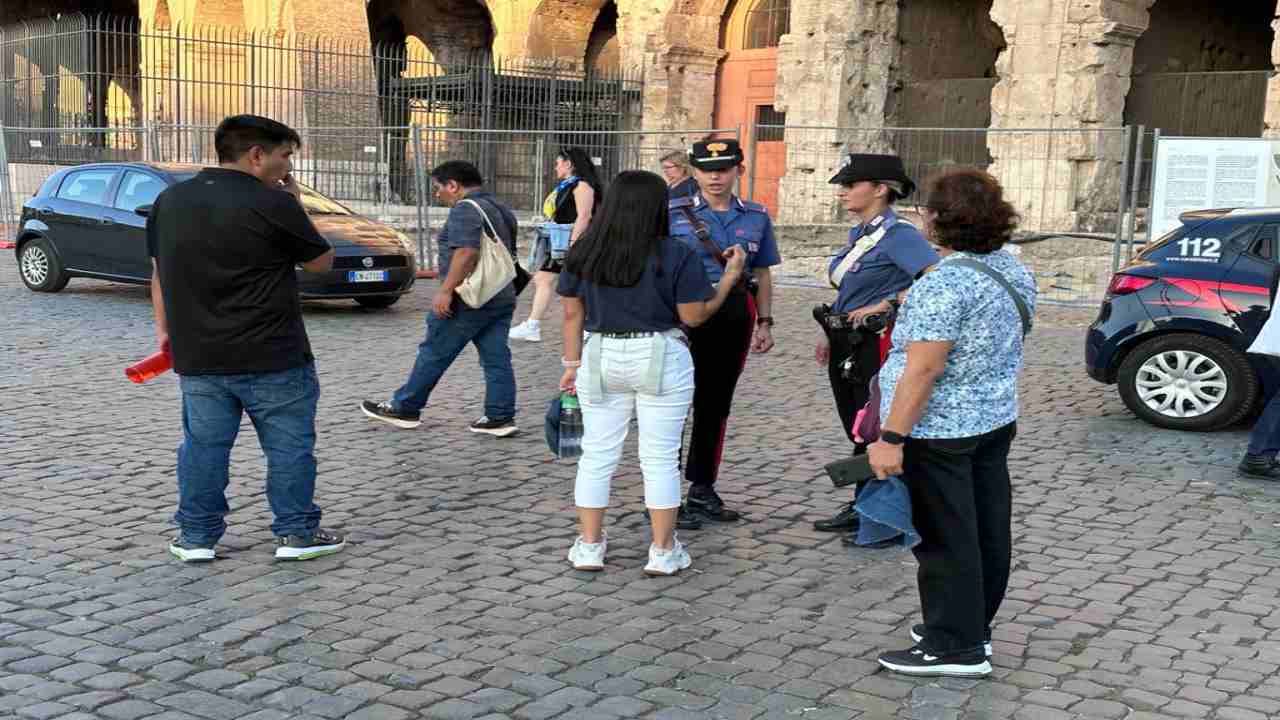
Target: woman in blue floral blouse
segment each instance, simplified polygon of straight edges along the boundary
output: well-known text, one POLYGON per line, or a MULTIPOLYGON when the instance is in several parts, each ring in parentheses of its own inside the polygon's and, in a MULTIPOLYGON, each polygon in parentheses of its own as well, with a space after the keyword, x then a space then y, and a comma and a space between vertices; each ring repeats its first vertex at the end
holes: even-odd
POLYGON ((892 671, 915 675, 983 676, 990 673, 990 625, 1006 593, 1011 561, 1011 487, 1007 456, 1015 435, 1018 410, 1017 380, 1023 357, 1023 336, 1034 310, 1036 291, 1033 276, 1003 246, 1011 239, 1018 217, 995 178, 977 169, 957 169, 931 179, 925 192, 926 237, 939 248, 940 263, 911 287, 899 313, 890 353, 880 373, 882 438, 868 450, 877 477, 900 476, 911 493, 913 523, 922 540, 915 549, 924 622, 911 629, 915 647, 882 655, 879 663, 892 671))

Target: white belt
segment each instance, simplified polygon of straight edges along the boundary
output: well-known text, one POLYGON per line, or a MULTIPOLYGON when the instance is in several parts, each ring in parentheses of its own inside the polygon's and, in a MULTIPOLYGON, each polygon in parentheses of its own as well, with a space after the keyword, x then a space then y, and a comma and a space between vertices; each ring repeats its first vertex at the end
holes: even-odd
MULTIPOLYGON (((640 391, 659 396, 662 390, 662 381, 664 374, 667 345, 669 341, 679 342, 688 347, 688 340, 682 329, 675 328, 662 332, 654 332, 650 338, 650 359, 640 391)), ((602 398, 605 393, 605 386, 602 368, 602 350, 604 335, 587 333, 585 347, 588 363, 588 381, 602 398)))

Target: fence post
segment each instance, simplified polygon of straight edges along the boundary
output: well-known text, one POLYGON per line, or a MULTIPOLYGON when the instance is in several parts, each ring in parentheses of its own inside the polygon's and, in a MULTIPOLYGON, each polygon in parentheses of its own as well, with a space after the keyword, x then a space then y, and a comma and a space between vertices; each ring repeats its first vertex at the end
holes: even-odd
POLYGON ((418 261, 419 269, 427 267, 426 231, 427 227, 423 203, 427 193, 425 185, 420 126, 414 122, 411 127, 411 135, 413 144, 414 156, 415 202, 417 217, 417 229, 418 261))
POLYGON ((1128 179, 1133 147, 1133 126, 1126 126, 1124 132, 1123 159, 1119 185, 1118 220, 1115 238, 1113 242, 1113 248, 1111 268, 1113 276, 1119 268, 1120 254, 1120 248, 1126 236, 1126 231, 1129 226, 1129 208, 1128 203, 1129 195, 1126 183, 1128 179))
POLYGON ((748 190, 748 200, 755 201, 756 178, 759 171, 759 164, 757 154, 758 138, 760 131, 760 125, 758 123, 748 126, 751 128, 750 147, 750 172, 748 190))
MULTIPOLYGON (((1137 137, 1135 146, 1130 195, 1130 215, 1126 231, 1127 241, 1127 253, 1126 262, 1131 261, 1133 257, 1134 239, 1136 232, 1136 218, 1141 190, 1142 170, 1142 164, 1144 153, 1145 125, 1139 125, 1137 131, 1137 137)), ((1150 213, 1148 213, 1148 220, 1149 226, 1151 221, 1150 213)))
POLYGON ((0 203, 4 203, 0 211, 0 230, 4 241, 9 242, 15 239, 14 234, 16 230, 14 197, 12 192, 10 170, 7 153, 7 133, 4 127, 0 125, 0 203))

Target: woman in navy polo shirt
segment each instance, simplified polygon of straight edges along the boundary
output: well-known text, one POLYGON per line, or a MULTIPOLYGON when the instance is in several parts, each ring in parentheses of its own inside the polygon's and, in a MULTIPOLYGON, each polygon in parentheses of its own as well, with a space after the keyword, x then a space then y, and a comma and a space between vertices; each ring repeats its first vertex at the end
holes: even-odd
POLYGON ((575 489, 580 534, 569 552, 569 560, 577 570, 603 570, 606 545, 603 520, 609 498, 611 478, 618 464, 633 412, 638 416, 639 454, 653 534, 645 572, 652 575, 672 575, 690 566, 689 554, 673 533, 681 498, 678 461, 685 419, 693 399, 694 375, 692 356, 680 325, 699 326, 718 311, 744 271, 746 253, 736 247, 726 252, 725 280, 714 289, 699 257, 689 244, 669 239, 667 184, 656 174, 643 171, 622 172, 611 185, 598 218, 569 251, 557 286, 565 311, 562 391, 576 392, 582 409, 584 428, 575 489))
MULTIPOLYGON (((853 423, 858 411, 866 405, 869 395, 869 383, 883 363, 882 333, 861 326, 868 317, 896 310, 896 295, 910 286, 916 277, 939 261, 939 257, 917 228, 897 216, 892 207, 897 200, 911 194, 915 188, 899 157, 891 155, 850 154, 841 170, 828 182, 839 186, 837 194, 846 210, 859 222, 850 230, 848 243, 829 263, 828 278, 838 297, 829 311, 853 324, 851 328, 836 328, 821 319, 825 335, 816 348, 816 361, 826 366, 842 427, 854 447, 854 455, 864 453, 866 447, 853 439, 853 423)), ((848 533, 842 540, 847 545, 852 545, 860 522, 851 501, 833 517, 814 522, 815 530, 848 533)), ((857 484, 855 497, 864 483, 857 484)))

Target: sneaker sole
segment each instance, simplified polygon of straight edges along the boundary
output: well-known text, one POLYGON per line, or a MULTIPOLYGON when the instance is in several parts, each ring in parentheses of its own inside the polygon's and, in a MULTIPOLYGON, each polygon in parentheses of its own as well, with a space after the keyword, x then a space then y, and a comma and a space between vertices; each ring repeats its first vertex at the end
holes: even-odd
POLYGON ((653 577, 672 577, 677 575, 685 569, 685 568, 678 569, 672 572, 665 572, 658 570, 652 570, 646 567, 643 572, 647 575, 653 577))
POLYGON ((604 570, 604 565, 582 565, 574 564, 573 569, 577 571, 581 571, 596 572, 604 570))
POLYGON ((534 338, 519 336, 509 336, 509 340, 516 340, 520 341, 536 343, 541 343, 541 337, 534 338))
POLYGON ((275 554, 275 558, 279 560, 300 561, 313 559, 338 553, 345 547, 345 542, 336 545, 320 546, 308 548, 289 548, 285 547, 277 548, 275 554))
POLYGON ((360 405, 361 411, 368 417, 372 419, 378 420, 398 428, 405 429, 414 429, 420 426, 421 421, 413 421, 396 419, 380 415, 372 412, 360 405))
POLYGON ((485 434, 497 437, 509 437, 519 432, 518 427, 507 427, 494 429, 468 428, 471 432, 479 434, 485 434))
POLYGON ((169 549, 170 554, 185 563, 200 563, 215 561, 215 551, 202 549, 196 550, 187 550, 177 546, 171 545, 169 549))
MULTIPOLYGON (((983 647, 985 655, 989 658, 993 656, 993 650, 991 642, 984 642, 983 647)), ((912 629, 910 632, 911 639, 917 644, 923 641, 923 637, 918 634, 912 629)))
POLYGON ((925 667, 913 666, 902 666, 880 659, 878 664, 887 669, 902 674, 916 676, 980 677, 988 676, 992 671, 990 663, 985 661, 976 665, 938 665, 925 667))

